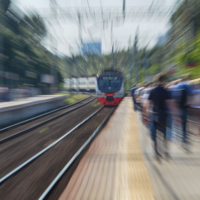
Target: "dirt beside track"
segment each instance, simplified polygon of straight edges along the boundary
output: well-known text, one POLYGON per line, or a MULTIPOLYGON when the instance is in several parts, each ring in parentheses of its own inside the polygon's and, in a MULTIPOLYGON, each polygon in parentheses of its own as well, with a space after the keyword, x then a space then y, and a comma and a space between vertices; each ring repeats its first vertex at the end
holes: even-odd
MULTIPOLYGON (((39 198, 39 197, 44 191, 56 176, 71 158, 77 151, 86 141, 89 137, 103 120, 114 108, 104 108, 90 120, 70 134, 64 139, 44 154, 7 180, 0 186, 0 195, 1 199, 8 200, 17 199, 24 200, 22 199, 34 200, 39 198)), ((88 105, 91 109, 85 109, 77 113, 73 113, 75 118, 72 119, 72 115, 70 118, 61 120, 58 122, 52 122, 51 126, 48 130, 46 135, 52 135, 48 141, 49 145, 59 134, 67 133, 66 126, 66 121, 71 124, 80 119, 84 112, 93 112, 99 108, 88 105)), ((63 177, 51 194, 47 199, 57 199, 60 195, 63 190, 66 186, 81 157, 79 157, 79 160, 75 161, 75 162, 65 174, 64 179, 63 177)), ((29 149, 36 148, 39 146, 43 146, 48 145, 43 141, 43 144, 34 145, 29 149)), ((35 136, 27 138, 24 142, 34 139, 35 136)), ((35 139, 32 143, 35 144, 35 139)), ((40 139, 43 140, 42 136, 40 139)), ((29 146, 31 143, 29 141, 29 146)), ((18 158, 17 160, 22 158, 18 158)), ((2 168, 2 162, 1 165, 2 168)))
POLYGON ((87 117, 100 108, 101 105, 95 106, 97 102, 96 100, 82 107, 75 111, 63 116, 36 129, 0 145, 0 178, 28 159, 46 147, 70 130, 75 126, 82 121, 87 117))

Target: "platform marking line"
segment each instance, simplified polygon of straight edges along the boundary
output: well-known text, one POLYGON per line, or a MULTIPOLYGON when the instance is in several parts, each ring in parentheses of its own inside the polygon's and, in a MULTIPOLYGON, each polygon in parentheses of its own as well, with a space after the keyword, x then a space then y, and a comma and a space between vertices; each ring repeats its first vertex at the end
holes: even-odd
POLYGON ((138 126, 135 115, 133 111, 131 99, 125 98, 120 104, 114 114, 98 136, 97 136, 80 162, 76 170, 72 176, 65 190, 58 200, 98 200, 102 199, 109 200, 153 200, 155 199, 148 173, 144 160, 138 136, 138 126), (87 165, 88 170, 83 171, 84 165, 87 165), (73 192, 74 183, 76 185, 73 192))
POLYGON ((38 132, 41 134, 47 131, 48 129, 49 131, 49 127, 46 127, 42 129, 38 132))
POLYGON ((140 143, 138 134, 139 128, 136 118, 135 114, 133 111, 132 101, 126 97, 124 100, 125 104, 123 109, 128 113, 124 115, 125 121, 125 125, 123 129, 123 134, 121 140, 120 150, 119 155, 121 156, 120 161, 120 166, 118 174, 119 178, 117 178, 123 182, 123 184, 119 182, 118 189, 117 188, 118 193, 117 198, 119 200, 129 200, 133 199, 133 200, 137 199, 146 200, 151 200, 155 199, 155 194, 154 196, 153 188, 151 184, 147 168, 145 164, 141 146, 140 143))

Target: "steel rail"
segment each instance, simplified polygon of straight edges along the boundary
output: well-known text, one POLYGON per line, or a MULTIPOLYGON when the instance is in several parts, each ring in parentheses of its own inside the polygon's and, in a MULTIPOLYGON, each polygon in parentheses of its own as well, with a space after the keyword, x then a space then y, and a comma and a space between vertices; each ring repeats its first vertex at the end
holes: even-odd
POLYGON ((14 134, 4 138, 0 140, 0 144, 2 144, 6 142, 19 136, 20 135, 24 134, 30 131, 43 125, 50 122, 63 116, 75 110, 79 109, 79 108, 84 106, 95 100, 96 98, 93 99, 84 104, 74 108, 58 115, 44 121, 37 124, 33 126, 18 132, 14 134))
POLYGON ((1 178, 0 179, 0 184, 17 172, 23 168, 31 162, 43 154, 51 148, 57 144, 67 136, 75 130, 86 122, 103 109, 103 107, 102 107, 96 111, 92 114, 77 125, 69 131, 66 133, 61 137, 51 144, 49 145, 45 148, 33 156, 17 167, 11 171, 1 178))
POLYGON ((38 119, 45 116, 53 113, 66 108, 70 107, 79 103, 86 100, 92 96, 88 96, 90 97, 87 97, 81 100, 66 106, 62 106, 61 108, 58 108, 54 110, 50 111, 35 117, 31 118, 15 124, 8 126, 4 128, 0 129, 0 134, 7 131, 8 130, 12 128, 14 128, 20 125, 22 125, 32 121, 36 119, 38 119))
POLYGON ((93 133, 88 139, 74 155, 65 166, 59 173, 47 188, 39 198, 38 200, 43 200, 49 193, 55 185, 64 174, 66 171, 72 164, 83 151, 86 147, 92 140, 103 126, 108 120, 114 111, 116 109, 113 109, 108 115, 101 123, 93 133))

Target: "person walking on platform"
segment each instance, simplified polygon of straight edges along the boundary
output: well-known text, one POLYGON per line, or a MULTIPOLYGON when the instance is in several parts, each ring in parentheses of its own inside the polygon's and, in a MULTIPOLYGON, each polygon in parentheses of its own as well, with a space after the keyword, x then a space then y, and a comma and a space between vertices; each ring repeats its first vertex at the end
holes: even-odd
POLYGON ((137 111, 137 105, 134 95, 135 92, 138 88, 135 83, 133 86, 134 87, 130 89, 130 91, 133 101, 134 107, 134 111, 137 111))
POLYGON ((179 93, 178 103, 180 111, 181 120, 182 124, 182 129, 183 139, 182 137, 183 147, 186 148, 187 148, 188 141, 187 138, 187 133, 186 129, 187 121, 187 111, 188 105, 189 99, 188 101, 190 94, 191 96, 192 92, 190 85, 188 85, 189 80, 188 75, 184 75, 182 81, 177 84, 177 88, 178 88, 180 92, 179 93))
MULTIPOLYGON (((178 112, 179 112, 178 110, 177 101, 176 101, 178 98, 177 94, 178 96, 177 86, 176 86, 180 81, 180 79, 176 80, 175 80, 169 83, 165 86, 165 90, 166 89, 168 93, 171 98, 172 107, 173 105, 177 111, 178 112)), ((172 130, 174 128, 172 121, 172 114, 169 112, 168 111, 167 126, 166 136, 169 140, 174 141, 175 141, 176 137, 176 136, 172 130)))
POLYGON ((161 131, 164 135, 164 143, 165 151, 164 153, 167 158, 169 158, 169 155, 167 147, 166 129, 167 125, 167 110, 170 109, 170 102, 171 96, 170 98, 169 94, 166 89, 165 89, 163 84, 165 80, 165 76, 164 75, 160 75, 159 79, 158 77, 158 82, 157 86, 152 89, 149 95, 148 99, 148 103, 146 109, 146 111, 147 115, 151 116, 151 123, 150 128, 152 140, 154 141, 154 145, 155 155, 156 159, 159 160, 161 155, 158 151, 157 144, 157 130, 161 131), (150 114, 149 112, 148 112, 151 106, 153 107, 153 111, 151 115, 150 114))
POLYGON ((142 92, 144 88, 144 86, 145 85, 141 84, 138 86, 138 90, 137 88, 134 93, 134 97, 136 102, 138 112, 139 111, 141 111, 141 99, 142 101, 141 96, 142 92))

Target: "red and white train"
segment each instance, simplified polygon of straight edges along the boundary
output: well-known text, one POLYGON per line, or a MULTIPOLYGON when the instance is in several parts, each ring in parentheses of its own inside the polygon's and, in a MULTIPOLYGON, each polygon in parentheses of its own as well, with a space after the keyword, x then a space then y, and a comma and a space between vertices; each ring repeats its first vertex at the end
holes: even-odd
POLYGON ((96 90, 97 100, 99 100, 102 105, 117 105, 120 103, 124 96, 124 90, 125 92, 124 83, 124 78, 122 73, 117 71, 112 70, 114 71, 108 70, 110 71, 105 71, 103 72, 99 75, 97 75, 97 83, 96 90))

